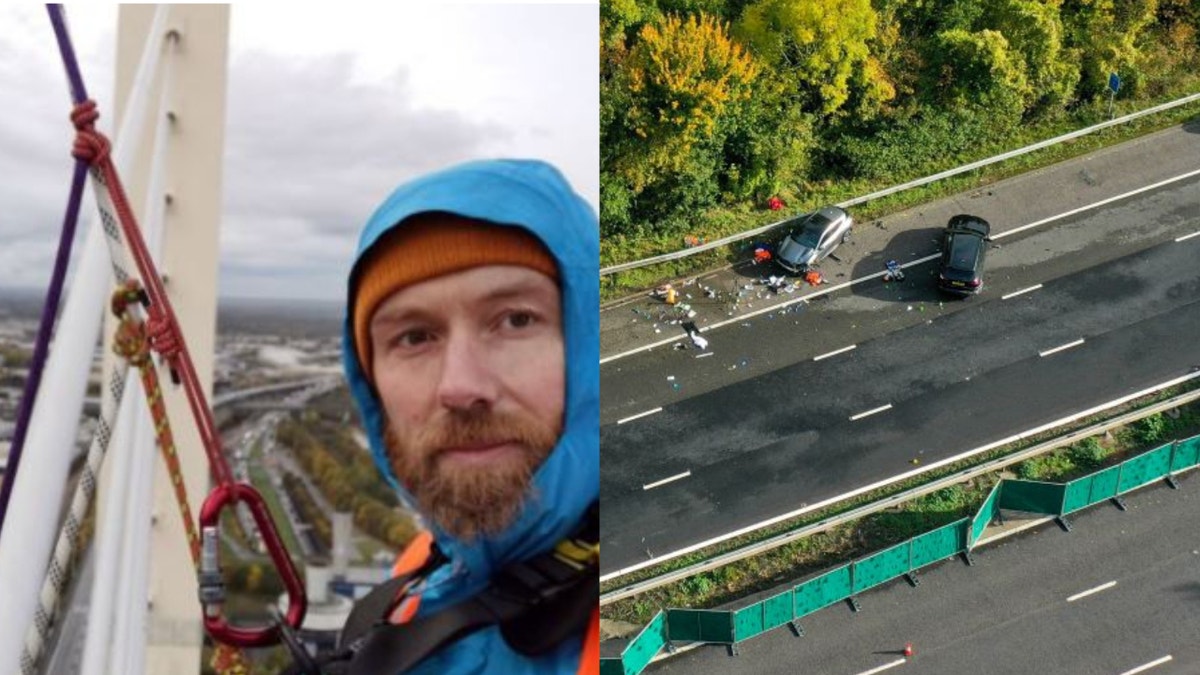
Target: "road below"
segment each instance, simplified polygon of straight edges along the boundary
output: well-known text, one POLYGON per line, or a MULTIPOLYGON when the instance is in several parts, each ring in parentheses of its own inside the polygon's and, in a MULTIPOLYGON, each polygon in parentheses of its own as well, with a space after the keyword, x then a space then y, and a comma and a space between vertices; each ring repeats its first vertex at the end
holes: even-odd
POLYGON ((987 292, 964 303, 937 297, 928 275, 911 275, 906 286, 866 285, 822 308, 780 314, 750 326, 731 326, 709 334, 713 356, 697 358, 700 352, 664 350, 633 356, 602 367, 602 538, 605 548, 602 572, 607 573, 895 476, 1183 375, 1200 364, 1200 237, 1174 241, 1200 229, 1200 181, 1191 180, 1073 219, 1051 229, 1015 235, 991 253, 987 292), (852 327, 874 321, 896 329, 862 343, 855 339, 852 327), (817 361, 806 335, 823 332, 822 349, 854 348, 817 361), (1005 300, 1001 296, 1040 284, 1039 288, 1005 300))
POLYGON ((862 610, 855 615, 843 602, 802 619, 805 637, 797 638, 786 626, 740 644, 739 657, 728 657, 724 647, 708 646, 659 662, 648 673, 820 673, 824 675, 859 675, 898 661, 903 662, 885 671, 891 675, 918 673, 925 675, 994 674, 1119 675, 1157 661, 1161 664, 1144 671, 1155 675, 1182 675, 1200 672, 1200 560, 1200 533, 1193 524, 1200 505, 1200 478, 1190 472, 1173 491, 1161 482, 1125 497, 1129 510, 1123 513, 1106 502, 1074 516, 1070 534, 1052 524, 977 550, 972 568, 955 559, 925 570, 918 588, 896 581, 859 596, 862 610), (907 641, 913 643, 915 655, 906 662, 898 655, 907 641))

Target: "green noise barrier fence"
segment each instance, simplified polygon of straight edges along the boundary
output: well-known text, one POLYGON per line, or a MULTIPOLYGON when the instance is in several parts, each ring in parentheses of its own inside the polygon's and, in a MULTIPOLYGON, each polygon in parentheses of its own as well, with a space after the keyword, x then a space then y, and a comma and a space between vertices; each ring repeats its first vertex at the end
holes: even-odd
POLYGON ((1002 508, 1062 517, 1200 464, 1200 435, 1147 451, 1118 464, 1066 483, 1054 483, 1006 479, 997 484, 973 517, 961 519, 816 576, 761 601, 736 610, 697 610, 672 608, 658 613, 618 656, 601 658, 601 675, 638 675, 663 648, 671 649, 674 642, 702 642, 733 645, 779 627, 936 562, 970 551, 1002 508))

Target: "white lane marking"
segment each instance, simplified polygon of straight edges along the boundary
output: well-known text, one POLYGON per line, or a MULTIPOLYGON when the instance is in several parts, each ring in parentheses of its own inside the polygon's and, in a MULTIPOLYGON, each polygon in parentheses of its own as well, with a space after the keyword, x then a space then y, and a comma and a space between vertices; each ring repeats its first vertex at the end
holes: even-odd
POLYGON ((817 361, 856 349, 856 345, 852 345, 824 354, 814 357, 812 361, 817 361))
POLYGON ((700 354, 694 357, 695 358, 697 359, 702 358, 709 357, 713 355, 713 352, 708 352, 706 353, 700 354))
POLYGON ((690 470, 689 470, 682 473, 647 484, 643 485, 643 490, 648 490, 668 483, 688 477, 691 475, 690 470))
POLYGON ((1154 661, 1124 672, 1120 675, 1134 675, 1166 663, 1172 660, 1172 655, 1167 655, 1154 661))
POLYGON ((987 452, 994 449, 1078 420, 1158 391, 1200 378, 1200 372, 1195 372, 1166 381, 1022 432, 992 442, 968 451, 850 491, 738 529, 629 566, 600 575, 600 581, 605 582, 729 540, 826 507, 857 496, 987 452))
POLYGON ((1031 223, 1027 225, 993 235, 992 240, 998 239, 1018 233, 1022 231, 1064 218, 1117 201, 1125 198, 1161 187, 1200 174, 1200 169, 1189 172, 1109 198, 1031 223))
POLYGON ((874 675, 900 665, 906 663, 906 659, 900 659, 857 674, 860 675, 874 675))
MULTIPOLYGON (((886 269, 866 276, 819 290, 776 305, 769 306, 756 311, 741 315, 706 326, 699 331, 703 333, 719 328, 744 321, 769 312, 773 312, 807 300, 831 293, 871 279, 879 278, 889 273, 886 269)), ((598 361, 601 365, 605 363, 658 347, 668 345, 688 337, 687 335, 679 335, 672 338, 668 338, 657 342, 603 358, 598 361)), ((940 258, 940 252, 899 265, 902 269, 925 263, 940 258)))
POLYGON ((1041 289, 1043 286, 1042 284, 1039 284, 1002 296, 1001 300, 1006 300, 1030 292, 1041 289))
POLYGON ((1116 586, 1118 582, 1114 580, 1091 589, 1076 594, 1067 598, 1068 603, 1108 589, 1116 586))
MULTIPOLYGON (((1034 222, 1024 226, 992 235, 993 240, 1001 238, 1119 200, 1200 174, 1200 168, 1150 185, 1034 222)), ((824 289, 782 304, 769 307, 707 326, 700 332, 704 332, 748 319, 764 313, 781 309, 802 301, 839 290, 870 279, 881 277, 889 272, 885 270, 880 272, 824 289)), ((674 343, 688 336, 681 335, 600 359, 599 363, 602 364, 661 346, 674 343)), ((937 253, 900 265, 902 269, 914 266, 939 258, 941 254, 937 253)))
POLYGON ((1179 237, 1174 240, 1175 243, 1181 242, 1195 237, 1200 236, 1200 231, 1199 231, 1183 236, 1179 237))
POLYGON ((850 421, 855 421, 893 408, 892 404, 888 404, 850 417, 850 421))
POLYGON ((1081 338, 1079 340, 1054 348, 1040 352, 1039 353, 1039 357, 1043 357, 1068 349, 1084 344, 1085 340, 1081 338))
POLYGON ((622 419, 617 422, 618 425, 644 417, 657 413, 662 411, 662 406, 654 409, 647 411, 622 419))

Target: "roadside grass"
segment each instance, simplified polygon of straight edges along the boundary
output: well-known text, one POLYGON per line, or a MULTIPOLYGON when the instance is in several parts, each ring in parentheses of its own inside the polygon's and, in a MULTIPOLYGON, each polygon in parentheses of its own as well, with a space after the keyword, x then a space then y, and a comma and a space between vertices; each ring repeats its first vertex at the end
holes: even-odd
MULTIPOLYGON (((1195 119, 1200 113, 1200 102, 1195 102, 1161 113, 1155 114, 953 177, 895 194, 852 208, 857 223, 871 222, 950 195, 973 191, 1010 177, 1046 167, 1195 119)), ((898 176, 888 180, 826 181, 806 185, 789 199, 786 214, 745 205, 711 209, 698 215, 686 230, 672 229, 636 237, 606 236, 601 241, 600 267, 682 250, 685 236, 695 236, 710 241, 750 230, 830 204, 838 203, 936 172, 930 171, 915 175, 898 176)), ((747 259, 757 239, 750 239, 685 258, 605 276, 600 279, 601 303, 608 303, 655 287, 666 281, 690 278, 747 259)), ((1075 115, 1027 126, 1001 142, 981 143, 970 156, 951 157, 938 172, 1006 152, 1107 120, 1107 105, 1093 105, 1075 115)), ((1115 111, 1117 116, 1147 108, 1194 93, 1200 86, 1200 74, 1183 79, 1167 93, 1152 100, 1125 102, 1129 109, 1115 111)), ((761 237, 765 242, 777 235, 768 232, 761 237)))
POLYGON ((260 439, 255 442, 250 454, 251 460, 248 464, 249 477, 254 488, 262 495, 278 531, 289 552, 294 556, 298 556, 301 550, 298 544, 298 540, 276 491, 261 463, 260 439))
MULTIPOLYGON (((1000 478, 1011 477, 1064 483, 1174 439, 1200 434, 1200 401, 1178 407, 1178 415, 1156 414, 1098 437, 1091 437, 987 475, 951 486, 897 506, 813 535, 753 557, 602 607, 602 618, 643 625, 658 611, 667 607, 703 609, 725 605, 813 573, 833 567, 973 514, 1000 478)), ((1024 441, 869 494, 759 533, 728 542, 601 586, 603 592, 687 566, 882 499, 989 460, 1005 456, 1070 432, 1200 387, 1194 381, 1109 411, 1024 441)))

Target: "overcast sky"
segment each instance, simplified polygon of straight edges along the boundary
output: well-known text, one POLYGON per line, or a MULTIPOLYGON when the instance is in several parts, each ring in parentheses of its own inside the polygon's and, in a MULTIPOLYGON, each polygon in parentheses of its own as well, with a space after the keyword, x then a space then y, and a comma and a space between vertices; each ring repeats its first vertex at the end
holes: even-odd
MULTIPOLYGON (((555 163, 593 207, 598 208, 598 4, 454 5, 414 2, 362 5, 340 3, 292 3, 286 10, 236 5, 231 14, 219 295, 225 297, 340 299, 358 231, 378 203, 403 179, 450 163, 481 157, 536 157, 555 163), (288 125, 263 124, 283 111, 291 118, 288 125)), ((0 13, 0 287, 44 288, 48 282, 71 175, 69 108, 66 80, 46 13, 40 5, 4 3, 0 13)), ((117 7, 66 6, 85 81, 102 110, 101 131, 114 134, 112 93, 117 7)))

